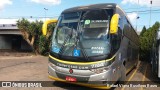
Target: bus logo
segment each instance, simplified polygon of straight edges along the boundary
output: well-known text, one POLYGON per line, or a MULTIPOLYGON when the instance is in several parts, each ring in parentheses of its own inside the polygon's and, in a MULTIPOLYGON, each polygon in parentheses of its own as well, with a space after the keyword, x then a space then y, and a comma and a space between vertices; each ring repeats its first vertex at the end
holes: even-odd
POLYGON ((12 87, 11 84, 11 82, 2 82, 2 87, 12 87))
POLYGON ((69 71, 71 75, 73 72, 73 70, 71 69, 69 71))

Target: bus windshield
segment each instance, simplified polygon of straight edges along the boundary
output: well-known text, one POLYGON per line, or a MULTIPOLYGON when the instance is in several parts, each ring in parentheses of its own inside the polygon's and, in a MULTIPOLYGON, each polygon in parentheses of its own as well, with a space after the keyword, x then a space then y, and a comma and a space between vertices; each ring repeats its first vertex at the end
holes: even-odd
POLYGON ((52 47, 51 51, 62 56, 83 57, 86 56, 88 57, 104 55, 109 55, 111 50, 110 40, 109 31, 109 25, 110 19, 113 13, 113 10, 109 9, 96 9, 94 10, 78 11, 76 12, 62 13, 58 21, 57 27, 56 27, 54 31, 52 43, 52 47))

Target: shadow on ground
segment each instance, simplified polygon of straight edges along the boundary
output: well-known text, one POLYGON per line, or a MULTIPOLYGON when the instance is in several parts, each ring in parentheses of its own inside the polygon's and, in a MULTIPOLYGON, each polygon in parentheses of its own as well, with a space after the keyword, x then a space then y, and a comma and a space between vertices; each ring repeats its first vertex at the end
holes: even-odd
POLYGON ((144 83, 147 82, 145 83, 155 84, 159 86, 160 86, 160 78, 156 77, 158 76, 152 72, 152 68, 150 62, 146 61, 141 61, 140 66, 138 69, 138 73, 139 72, 143 74, 145 78, 144 83))
POLYGON ((57 87, 60 87, 67 90, 101 90, 99 89, 91 88, 78 85, 72 84, 61 82, 56 81, 52 83, 54 84, 53 85, 57 87))

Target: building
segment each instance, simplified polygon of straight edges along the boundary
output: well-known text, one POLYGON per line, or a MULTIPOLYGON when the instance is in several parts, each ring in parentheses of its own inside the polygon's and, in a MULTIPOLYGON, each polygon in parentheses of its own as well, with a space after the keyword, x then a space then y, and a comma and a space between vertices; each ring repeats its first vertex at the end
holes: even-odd
POLYGON ((17 24, 0 24, 0 51, 3 50, 8 50, 23 51, 32 51, 32 49, 30 45, 24 40, 20 31, 16 25, 17 24))

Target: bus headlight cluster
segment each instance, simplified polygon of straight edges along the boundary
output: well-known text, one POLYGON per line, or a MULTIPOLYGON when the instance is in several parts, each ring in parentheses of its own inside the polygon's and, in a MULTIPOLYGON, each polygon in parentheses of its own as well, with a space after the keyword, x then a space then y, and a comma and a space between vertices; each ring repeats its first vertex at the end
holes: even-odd
POLYGON ((103 68, 91 69, 89 70, 91 71, 98 74, 101 73, 108 71, 109 67, 103 67, 103 68))
POLYGON ((56 65, 52 64, 54 63, 48 62, 48 66, 50 66, 55 69, 56 67, 56 65))

